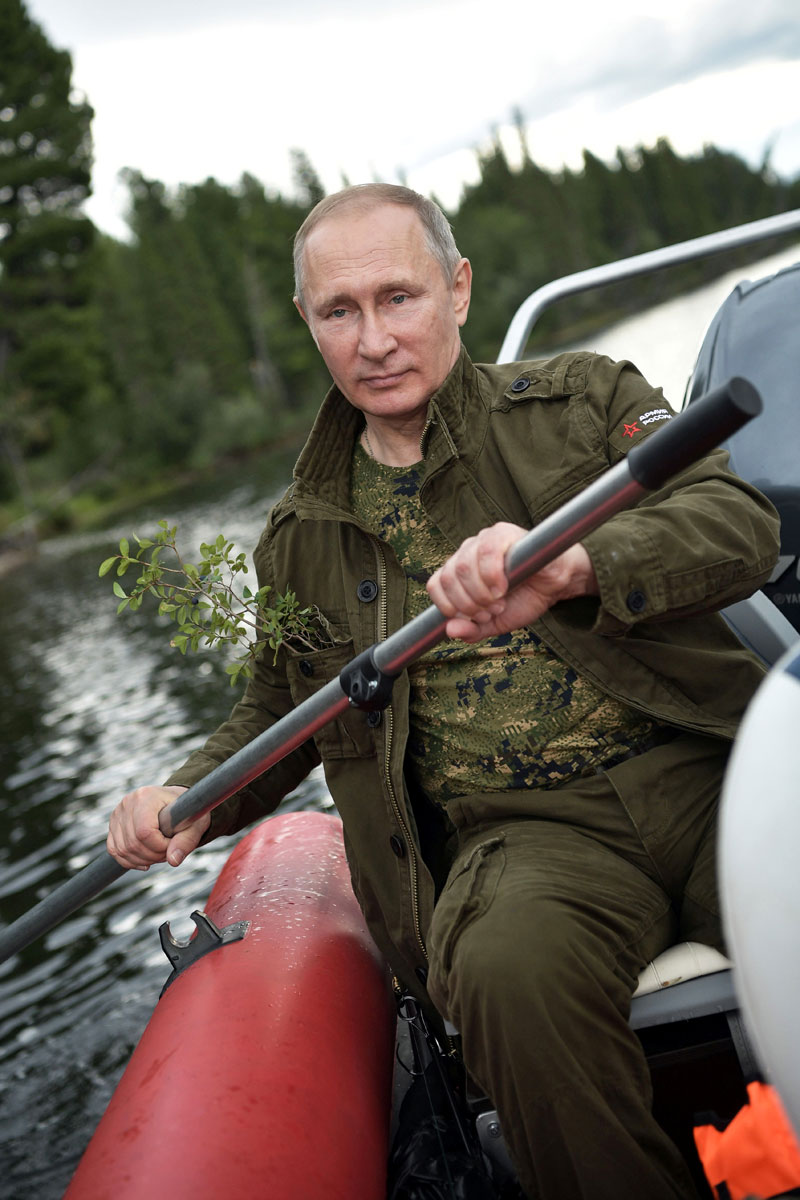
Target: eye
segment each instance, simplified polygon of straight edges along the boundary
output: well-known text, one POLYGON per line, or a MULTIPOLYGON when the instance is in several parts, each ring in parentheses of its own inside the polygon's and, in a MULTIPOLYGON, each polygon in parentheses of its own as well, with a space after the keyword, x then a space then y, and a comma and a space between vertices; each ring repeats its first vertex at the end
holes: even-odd
POLYGON ((340 319, 346 315, 346 309, 342 308, 336 308, 330 312, 329 316, 336 319, 340 319))
POLYGON ((390 303, 396 305, 402 305, 407 298, 407 295, 403 293, 399 293, 391 297, 390 303))

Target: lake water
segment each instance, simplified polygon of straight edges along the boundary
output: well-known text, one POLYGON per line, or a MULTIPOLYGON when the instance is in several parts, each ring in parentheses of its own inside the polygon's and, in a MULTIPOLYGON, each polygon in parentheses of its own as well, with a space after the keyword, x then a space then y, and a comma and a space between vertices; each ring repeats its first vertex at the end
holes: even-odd
POLYGON ((800 260, 800 245, 796 245, 744 268, 726 273, 713 282, 684 296, 673 299, 617 323, 580 346, 617 359, 627 358, 633 361, 652 384, 662 386, 667 399, 677 410, 681 407, 686 386, 708 324, 716 311, 735 286, 742 280, 757 280, 773 273, 800 260))
MULTIPOLYGON (((133 529, 145 536, 162 516, 179 525, 180 544, 194 551, 200 541, 223 530, 242 550, 254 547, 270 504, 289 480, 293 454, 270 457, 208 487, 191 490, 136 512, 102 533, 58 538, 44 545, 37 559, 0 579, 0 916, 7 925, 101 852, 109 812, 122 794, 137 784, 161 780, 228 712, 233 698, 221 660, 212 655, 182 658, 169 647, 169 626, 146 612, 117 618, 109 580, 97 578, 97 567, 133 529)), ((157 927, 167 919, 177 936, 190 932, 189 912, 202 906, 233 843, 227 839, 200 850, 178 872, 165 867, 127 875, 29 949, 0 968, 0 1200, 48 1200, 60 1198, 152 1010, 170 968, 158 942, 157 927)), ((593 339, 589 348, 632 359, 678 408, 707 321, 740 277, 758 278, 800 258, 799 246, 611 328, 593 339)), ((331 804, 322 779, 314 775, 283 806, 327 808, 331 804)))

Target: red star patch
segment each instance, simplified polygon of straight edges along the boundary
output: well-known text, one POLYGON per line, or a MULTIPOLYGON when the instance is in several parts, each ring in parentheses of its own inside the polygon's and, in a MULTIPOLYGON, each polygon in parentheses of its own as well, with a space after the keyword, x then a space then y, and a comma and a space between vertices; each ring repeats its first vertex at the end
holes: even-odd
POLYGON ((639 426, 635 421, 632 425, 625 424, 624 427, 623 437, 629 437, 633 438, 634 434, 642 431, 639 426))

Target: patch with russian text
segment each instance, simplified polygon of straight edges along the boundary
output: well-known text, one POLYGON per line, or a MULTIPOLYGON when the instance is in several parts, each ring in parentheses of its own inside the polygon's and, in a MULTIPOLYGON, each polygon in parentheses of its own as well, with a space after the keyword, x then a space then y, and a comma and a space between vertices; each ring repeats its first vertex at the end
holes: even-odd
POLYGON ((621 430, 623 438, 634 438, 638 433, 643 433, 648 426, 672 419, 674 413, 667 407, 663 406, 651 409, 643 413, 635 421, 623 423, 621 430))

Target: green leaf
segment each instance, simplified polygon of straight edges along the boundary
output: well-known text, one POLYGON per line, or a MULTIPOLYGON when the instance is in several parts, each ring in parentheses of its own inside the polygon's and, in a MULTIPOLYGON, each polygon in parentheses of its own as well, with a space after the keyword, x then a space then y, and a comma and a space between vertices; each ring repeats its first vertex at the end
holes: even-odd
POLYGON ((116 561, 118 556, 115 555, 103 561, 99 569, 98 575, 101 577, 105 576, 110 570, 116 561))
POLYGON ((127 557, 129 553, 130 548, 128 539, 123 537, 120 541, 119 545, 121 554, 127 557))
POLYGON ((127 595, 120 584, 116 580, 113 585, 113 592, 117 597, 128 599, 127 595))

